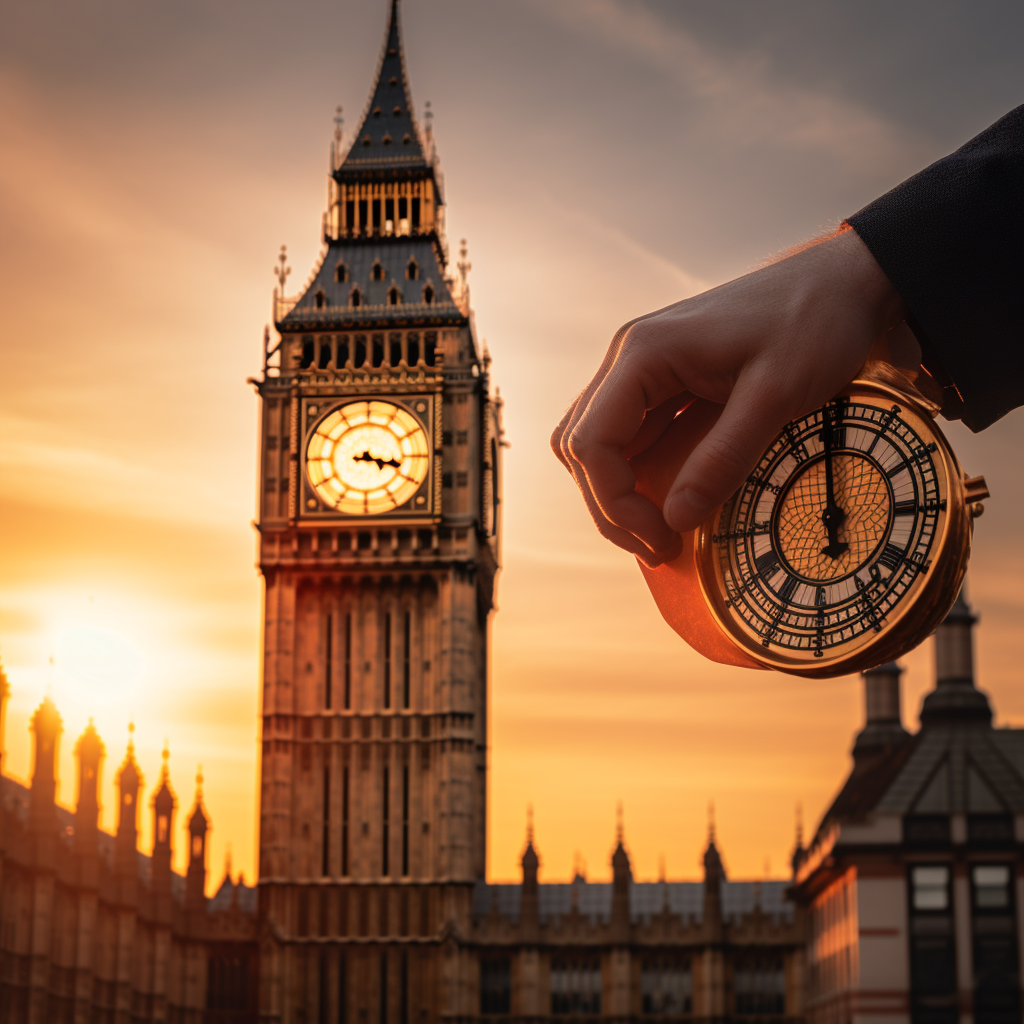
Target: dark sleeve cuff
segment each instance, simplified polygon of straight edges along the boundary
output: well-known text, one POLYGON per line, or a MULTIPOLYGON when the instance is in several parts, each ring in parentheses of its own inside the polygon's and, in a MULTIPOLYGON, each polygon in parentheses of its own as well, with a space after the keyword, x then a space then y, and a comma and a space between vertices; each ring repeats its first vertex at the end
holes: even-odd
POLYGON ((848 219, 903 299, 910 313, 908 320, 925 351, 925 364, 935 376, 953 386, 963 402, 962 420, 977 432, 1024 402, 1024 105, 1016 108, 957 151, 899 185, 848 219))

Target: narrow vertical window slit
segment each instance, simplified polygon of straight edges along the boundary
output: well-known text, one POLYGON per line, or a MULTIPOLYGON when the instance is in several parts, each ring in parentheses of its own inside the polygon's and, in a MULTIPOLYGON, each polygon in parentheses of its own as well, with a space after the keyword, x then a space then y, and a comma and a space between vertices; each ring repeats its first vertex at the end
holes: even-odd
POLYGON ((406 765, 403 769, 402 786, 402 877, 408 876, 409 872, 409 776, 409 769, 406 765))
POLYGON ((383 769, 382 816, 382 876, 389 876, 389 788, 390 776, 389 769, 386 765, 383 769))
POLYGON ((346 765, 343 769, 342 786, 341 858, 341 875, 346 878, 349 874, 349 769, 346 765))
POLYGON ((351 627, 351 614, 346 614, 345 621, 345 640, 344 663, 344 706, 347 711, 351 706, 351 636, 352 632, 351 627))
POLYGON ((391 703, 391 613, 386 613, 384 620, 384 654, 383 705, 385 709, 390 709, 391 703))
POLYGON ((407 709, 410 707, 410 670, 411 648, 411 617, 410 612, 406 611, 404 617, 403 658, 403 707, 407 709))
POLYGON ((326 709, 330 710, 332 706, 332 664, 333 616, 328 612, 326 619, 325 653, 324 704, 326 709))
POLYGON ((325 877, 329 876, 330 826, 330 770, 329 765, 325 765, 323 772, 323 796, 322 819, 322 867, 321 874, 325 877))

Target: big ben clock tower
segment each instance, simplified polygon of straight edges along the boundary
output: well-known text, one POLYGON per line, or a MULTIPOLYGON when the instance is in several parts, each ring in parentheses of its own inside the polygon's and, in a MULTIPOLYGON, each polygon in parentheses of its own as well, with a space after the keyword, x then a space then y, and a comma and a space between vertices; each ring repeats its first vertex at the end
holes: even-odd
POLYGON ((261 1020, 283 1022, 420 1022, 462 1012, 467 984, 455 940, 468 933, 473 886, 485 873, 489 621, 499 557, 500 404, 493 399, 468 300, 465 258, 450 275, 443 217, 443 185, 429 127, 419 130, 412 105, 399 28, 397 0, 392 0, 384 47, 363 120, 346 153, 333 150, 322 258, 297 298, 274 297, 278 344, 270 345, 258 389, 261 400, 259 564, 265 583, 259 865, 261 932, 261 1020))

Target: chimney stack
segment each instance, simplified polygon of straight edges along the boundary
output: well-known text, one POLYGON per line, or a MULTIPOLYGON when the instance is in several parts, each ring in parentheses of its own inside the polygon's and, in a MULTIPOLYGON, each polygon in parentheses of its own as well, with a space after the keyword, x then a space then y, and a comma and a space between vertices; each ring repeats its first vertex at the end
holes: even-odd
POLYGON ((896 662, 891 662, 864 672, 862 675, 864 686, 865 725, 856 738, 853 750, 854 762, 859 765, 892 746, 899 744, 909 736, 901 723, 901 685, 900 678, 903 670, 896 662))
POLYGON ((920 716, 923 729, 939 724, 962 724, 971 723, 991 726, 992 714, 987 695, 976 688, 974 680, 973 629, 977 619, 968 606, 965 582, 953 607, 935 632, 936 686, 924 699, 920 716))

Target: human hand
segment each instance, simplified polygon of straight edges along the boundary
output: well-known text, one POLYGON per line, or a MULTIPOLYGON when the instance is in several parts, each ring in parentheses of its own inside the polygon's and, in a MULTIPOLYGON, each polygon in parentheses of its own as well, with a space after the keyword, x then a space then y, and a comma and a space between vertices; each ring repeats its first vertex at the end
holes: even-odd
POLYGON ((886 350, 887 337, 900 365, 917 365, 921 351, 903 322, 906 312, 902 301, 856 232, 847 228, 732 282, 634 320, 619 329, 595 377, 562 418, 551 438, 552 448, 574 478, 601 534, 653 567, 678 555, 682 533, 693 529, 737 489, 785 423, 826 403, 854 378, 869 356, 886 350), (683 465, 669 491, 662 513, 652 501, 635 491, 636 481, 628 460, 658 441, 678 413, 696 396, 724 406, 720 416, 683 465))

